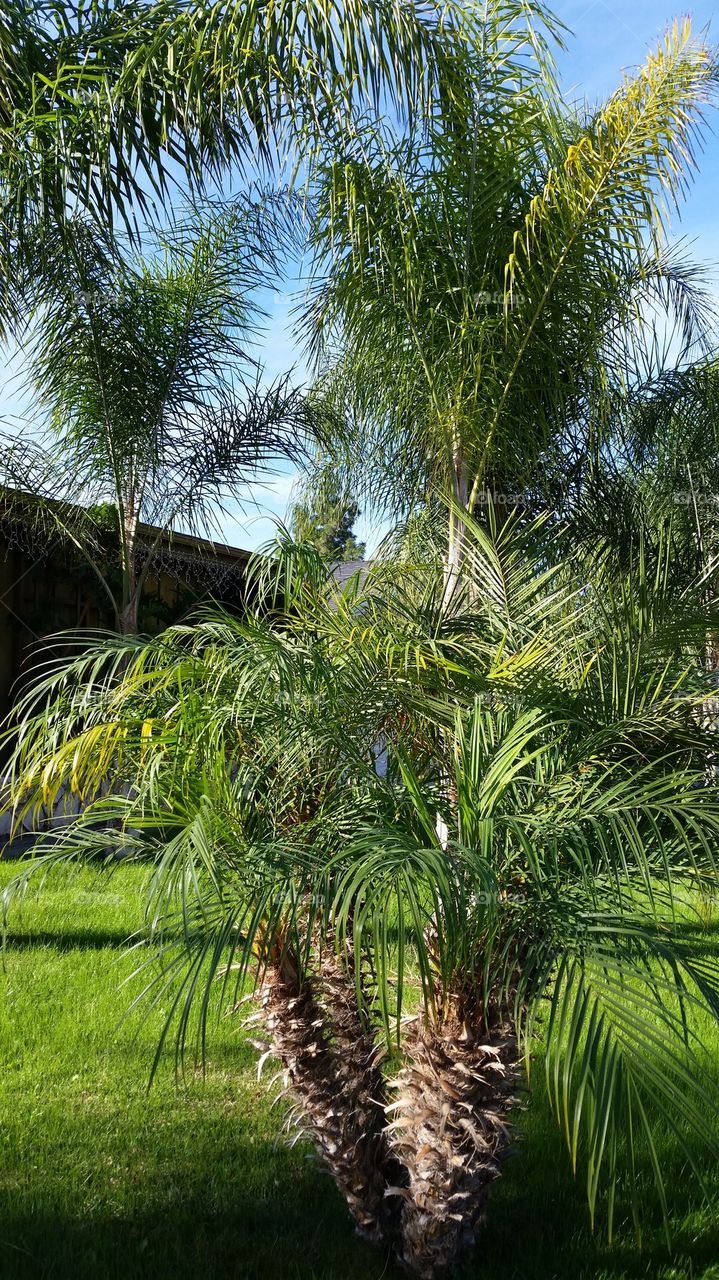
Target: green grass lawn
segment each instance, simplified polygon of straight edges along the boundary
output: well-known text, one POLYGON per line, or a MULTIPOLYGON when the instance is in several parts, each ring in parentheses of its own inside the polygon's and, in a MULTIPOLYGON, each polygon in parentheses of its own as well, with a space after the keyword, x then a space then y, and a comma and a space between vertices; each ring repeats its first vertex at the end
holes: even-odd
MULTIPOLYGON (((146 1088, 163 1015, 159 1009, 146 1021, 122 1020, 135 988, 124 983, 136 963, 122 943, 140 925, 143 875, 137 868, 122 867, 109 879, 86 869, 69 880, 57 875, 12 916, 0 985, 0 1276, 5 1280, 51 1276, 59 1280, 244 1277, 350 1280, 392 1280, 397 1274, 384 1258, 355 1239, 340 1197, 305 1145, 289 1150, 276 1140, 280 1120, 265 1083, 256 1081, 255 1053, 244 1045, 232 1020, 222 1019, 210 1040, 205 1073, 191 1070, 183 1083, 175 1082, 173 1047, 168 1046, 152 1089, 146 1088)), ((642 1251, 624 1228, 610 1247, 601 1233, 591 1236, 581 1183, 572 1180, 564 1148, 539 1095, 528 1114, 518 1156, 510 1161, 493 1197, 490 1218, 474 1258, 461 1274, 491 1280, 569 1280, 662 1277, 666 1280, 719 1280, 719 1171, 708 1170, 713 1207, 702 1204, 678 1158, 669 1183, 677 1210, 671 1251, 664 1242, 658 1213, 649 1223, 642 1251)), ((11 878, 18 865, 2 864, 0 884, 11 878)))

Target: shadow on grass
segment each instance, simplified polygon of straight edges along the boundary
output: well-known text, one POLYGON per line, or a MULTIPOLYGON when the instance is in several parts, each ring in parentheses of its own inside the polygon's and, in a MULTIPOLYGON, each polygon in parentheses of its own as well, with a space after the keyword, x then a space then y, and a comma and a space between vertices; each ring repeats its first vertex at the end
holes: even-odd
MULTIPOLYGON (((35 1177, 9 1189, 0 1208, 0 1274, 4 1280, 274 1280, 399 1280, 400 1272, 383 1254, 357 1239, 347 1213, 327 1174, 300 1148, 290 1151, 264 1137, 241 1132, 242 1116, 228 1114, 226 1121, 206 1130, 191 1121, 193 1140, 189 1145, 180 1120, 126 1149, 122 1188, 115 1187, 119 1148, 84 1150, 79 1120, 65 1116, 61 1145, 77 1151, 80 1171, 41 1165, 35 1177)), ((572 1179, 564 1146, 540 1104, 517 1155, 508 1162, 490 1200, 488 1218, 472 1255, 456 1275, 458 1280, 705 1280, 719 1275, 713 1266, 719 1257, 719 1223, 710 1216, 700 1217, 679 1157, 668 1165, 677 1224, 671 1249, 663 1239, 660 1214, 648 1214, 645 1248, 640 1250, 623 1222, 617 1241, 610 1246, 601 1228, 592 1236, 581 1181, 572 1179)))
MULTIPOLYGON (((229 1158, 230 1168, 206 1164, 204 1189, 182 1193, 183 1168, 174 1184, 149 1178, 134 1188, 139 1202, 146 1196, 147 1207, 110 1215, 101 1207, 81 1215, 59 1202, 51 1205, 45 1193, 36 1207, 29 1192, 27 1206, 17 1202, 0 1210, 0 1275, 6 1280, 166 1280, 238 1280, 242 1277, 275 1280, 398 1280, 399 1274, 383 1254, 360 1242, 329 1178, 308 1160, 299 1177, 298 1160, 268 1144, 265 1152, 241 1145, 229 1158), (243 1185, 242 1165, 252 1166, 257 1182, 243 1185)), ((218 1160, 229 1155, 224 1144, 218 1160)))
POLYGON ((14 951, 29 950, 39 948, 51 948, 62 953, 76 950, 85 951, 126 948, 128 944, 127 933, 121 930, 93 930, 70 932, 48 930, 44 931, 20 932, 7 931, 5 938, 6 947, 14 951))
POLYGON ((584 1170, 573 1177, 565 1141, 552 1117, 546 1097, 539 1087, 528 1111, 517 1123, 523 1128, 516 1154, 505 1165, 504 1173, 491 1194, 487 1220, 474 1257, 457 1272, 461 1280, 645 1280, 719 1280, 719 1220, 715 1211, 719 1189, 719 1174, 708 1153, 693 1152, 703 1174, 712 1203, 705 1203, 684 1154, 668 1131, 658 1136, 671 1216, 669 1245, 666 1238, 659 1200, 653 1184, 649 1154, 641 1149, 636 1167, 642 1208, 642 1243, 638 1242, 630 1217, 628 1187, 618 1190, 613 1242, 607 1239, 606 1201, 598 1206, 596 1230, 592 1232, 585 1191, 584 1170))
MULTIPOLYGON (((202 1194, 162 1204, 148 1185, 153 1207, 144 1212, 109 1216, 100 1211, 81 1216, 48 1207, 4 1212, 0 1218, 0 1272, 5 1280, 208 1280, 400 1280, 401 1273, 385 1254, 359 1241, 328 1178, 311 1170, 299 1176, 282 1177, 270 1196, 258 1192, 252 1199, 238 1187, 237 1205, 214 1210, 202 1194)), ((471 1257, 456 1275, 457 1280, 648 1280, 689 1280, 716 1273, 712 1266, 719 1256, 719 1226, 710 1227, 696 1240, 676 1238, 672 1249, 654 1241, 641 1250, 629 1241, 611 1246, 588 1232, 582 1203, 564 1183, 555 1198, 523 1192, 513 1177, 514 1186, 490 1204, 489 1217, 471 1257)), ((209 1186, 216 1172, 207 1169, 209 1186)))
POLYGON ((364 1246, 351 1232, 339 1239, 336 1230, 319 1232, 305 1217, 293 1225, 285 1207, 278 1204, 267 1205, 264 1213, 209 1215, 201 1202, 187 1202, 181 1214, 151 1215, 110 1220, 99 1217, 84 1221, 37 1215, 1 1223, 0 1232, 21 1244, 6 1244, 0 1236, 0 1264, 4 1280, 123 1280, 191 1280, 238 1280, 242 1277, 264 1280, 367 1280, 372 1277, 394 1280, 399 1274, 382 1255, 364 1246), (284 1222, 282 1233, 278 1233, 278 1218, 284 1222))

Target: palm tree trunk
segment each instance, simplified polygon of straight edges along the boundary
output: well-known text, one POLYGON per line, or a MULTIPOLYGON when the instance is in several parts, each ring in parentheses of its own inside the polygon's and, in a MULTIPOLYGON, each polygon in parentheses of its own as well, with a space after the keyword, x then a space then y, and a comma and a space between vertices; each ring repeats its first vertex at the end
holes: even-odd
POLYGON ((469 482, 461 451, 457 446, 453 455, 452 496, 455 508, 450 511, 449 521, 447 554, 444 567, 445 601, 449 599, 454 586, 462 571, 465 550, 466 524, 462 514, 468 510, 469 492, 469 482))
POLYGON ((490 1190, 511 1144, 506 1117, 516 1079, 516 1043, 509 1029, 498 1023, 482 1041, 471 1038, 458 1019, 439 1028, 417 1018, 403 1048, 406 1063, 388 1086, 382 1078, 374 1040, 358 1008, 352 966, 344 966, 328 948, 320 958, 315 975, 300 979, 298 966, 290 955, 268 968, 260 993, 261 1015, 268 1038, 254 1044, 280 1061, 301 1118, 301 1127, 312 1137, 348 1207, 361 1235, 374 1243, 390 1243, 403 1266, 423 1280, 434 1280, 451 1269, 474 1241, 490 1190))
POLYGON ((122 604, 119 615, 120 632, 124 635, 138 634, 138 622, 139 591, 137 576, 137 529, 138 521, 133 494, 128 494, 125 499, 121 531, 122 547, 122 604))
POLYGON ((298 977, 298 967, 288 957, 268 970, 259 996, 268 1043, 259 1046, 280 1060, 301 1113, 303 1125, 314 1140, 350 1210, 360 1235, 377 1243, 391 1234, 398 1206, 385 1196, 388 1174, 393 1165, 384 1134, 385 1119, 382 1104, 382 1080, 374 1041, 363 1025, 356 1006, 353 979, 330 957, 325 957, 318 978, 298 977))
POLYGON ((122 635, 136 635, 138 631, 138 598, 136 593, 131 596, 130 600, 123 604, 119 617, 119 627, 122 635))
MULTIPOLYGON (((443 568, 443 600, 445 610, 449 606, 454 591, 461 578, 465 552, 466 526, 464 515, 468 508, 469 483, 460 448, 456 447, 453 454, 452 496, 454 501, 454 509, 450 509, 449 518, 447 552, 443 568)), ((443 815, 438 812, 435 824, 438 838, 442 848, 446 848, 449 838, 449 830, 443 815)), ((446 785, 450 789, 449 779, 444 778, 446 785)))
POLYGON ((488 1196, 511 1142, 505 1118, 515 1080, 516 1042, 507 1028, 498 1025, 485 1042, 470 1041, 460 1026, 438 1029, 419 1019, 405 1048, 406 1064, 389 1086, 394 1098, 387 1108, 394 1152, 408 1172, 408 1189, 402 1192, 401 1261, 407 1269, 424 1280, 432 1280, 455 1267, 462 1253, 474 1244, 476 1229, 483 1217, 488 1196))

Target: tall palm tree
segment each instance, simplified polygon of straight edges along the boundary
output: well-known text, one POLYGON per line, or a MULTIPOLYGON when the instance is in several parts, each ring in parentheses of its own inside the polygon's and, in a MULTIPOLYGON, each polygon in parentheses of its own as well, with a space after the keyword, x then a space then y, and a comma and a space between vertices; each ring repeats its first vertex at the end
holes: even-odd
POLYGON ((398 515, 435 496, 450 501, 448 560, 461 560, 463 519, 489 492, 500 511, 519 502, 524 486, 535 487, 543 450, 570 431, 587 443, 601 435, 608 410, 649 359, 656 331, 646 316, 661 309, 678 321, 683 352, 696 352, 706 338, 708 306, 694 267, 667 250, 667 210, 677 203, 692 172, 707 105, 715 97, 716 57, 686 22, 675 23, 645 62, 594 112, 572 110, 564 104, 546 50, 555 34, 540 6, 523 6, 522 17, 504 0, 491 0, 485 7, 479 70, 472 86, 473 106, 466 128, 427 144, 420 133, 397 139, 387 127, 336 131, 335 148, 320 172, 314 226, 315 265, 304 325, 321 369, 320 388, 337 410, 336 460, 360 500, 398 515), (536 56, 540 33, 545 39, 544 55, 536 56))
POLYGON ((45 269, 34 289, 39 295, 27 345, 28 366, 35 385, 35 426, 46 429, 6 438, 2 466, 4 515, 40 526, 85 557, 109 602, 119 631, 138 631, 138 607, 146 579, 173 528, 210 537, 216 532, 225 497, 264 473, 279 458, 299 459, 304 448, 310 420, 305 401, 284 376, 266 386, 251 350, 259 318, 256 300, 259 287, 276 284, 279 271, 278 203, 242 200, 214 213, 164 230, 151 258, 107 258, 86 223, 75 224, 72 243, 64 236, 57 244, 57 261, 50 263, 44 245, 45 269), (111 548, 95 513, 102 503, 111 505, 111 548), (120 568, 120 588, 113 583, 113 569, 120 568))
POLYGON ((28 694, 19 710, 13 767, 18 808, 52 800, 62 787, 99 797, 109 769, 133 787, 96 799, 18 884, 55 862, 84 856, 106 846, 105 819, 122 818, 117 838, 157 864, 147 910, 155 945, 147 960, 148 986, 187 1040, 199 1008, 198 1045, 204 1041, 211 984, 220 978, 225 1004, 241 1006, 247 977, 259 998, 250 1034, 263 1055, 279 1056, 300 1110, 362 1232, 388 1242, 413 1273, 430 1278, 449 1269, 475 1236, 510 1142, 512 1098, 521 1074, 543 1059, 552 1101, 574 1164, 584 1167, 592 1216, 604 1204, 610 1227, 623 1172, 628 1168, 631 1212, 639 1222, 638 1168, 646 1158, 668 1217, 672 1203, 655 1134, 667 1127, 699 1175, 702 1146, 716 1157, 719 1103, 704 1067, 703 1027, 719 1018, 719 964, 697 921, 697 896, 715 884, 719 805, 706 771, 714 740, 694 711, 707 691, 700 652, 716 613, 716 571, 679 601, 635 562, 627 575, 578 578, 541 523, 523 528, 512 517, 493 536, 467 515, 464 558, 447 594, 441 536, 423 562, 380 563, 340 588, 312 549, 287 543, 277 558, 257 562, 257 610, 244 622, 217 614, 146 643, 122 638, 59 666, 28 694), (439 807, 449 834, 440 842, 434 818, 439 807))

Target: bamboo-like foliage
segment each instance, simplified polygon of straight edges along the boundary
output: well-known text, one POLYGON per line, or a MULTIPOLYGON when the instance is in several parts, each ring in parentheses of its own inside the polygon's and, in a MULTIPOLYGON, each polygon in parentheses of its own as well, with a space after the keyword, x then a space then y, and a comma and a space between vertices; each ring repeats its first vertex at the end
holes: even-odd
MULTIPOLYGON (((424 1071, 437 1071, 446 1102, 464 1070, 477 1141, 463 1147, 462 1109, 442 1128, 455 1200, 447 1206, 410 1126, 396 1143, 378 1133, 377 1159, 403 1207, 395 1249, 420 1275, 437 1275, 476 1232, 488 1185, 500 1169, 514 1038, 528 1067, 544 1058, 549 1091, 575 1163, 585 1170, 590 1211, 609 1217, 628 1168, 632 1209, 639 1222, 636 1168, 649 1162, 667 1215, 671 1213, 656 1125, 667 1125, 699 1176, 698 1148, 716 1149, 717 1100, 703 1066, 702 1017, 719 1017, 719 969, 714 949, 697 927, 695 903, 715 883, 719 806, 707 772, 714 741, 695 712, 707 690, 701 655, 716 608, 705 581, 678 598, 664 569, 636 562, 629 576, 576 579, 541 522, 523 530, 512 518, 494 536, 468 519, 466 556, 449 602, 440 561, 377 565, 340 588, 311 550, 292 544, 257 564, 258 611, 244 622, 217 614, 151 641, 107 640, 47 673, 19 708, 13 770, 16 811, 52 802, 68 787, 88 803, 77 826, 48 838, 46 857, 22 872, 19 887, 56 862, 100 852, 114 838, 97 823, 121 818, 117 841, 156 861, 147 917, 163 961, 147 960, 148 993, 169 1006, 182 1044, 198 1008, 200 1046, 216 978, 231 1005, 248 979, 269 984, 268 1009, 284 999, 295 1022, 281 1037, 297 1087, 312 1078, 305 1102, 337 1093, 331 1010, 321 1003, 323 955, 344 970, 353 1016, 404 1057, 404 1068, 385 1085, 388 1121, 410 1115, 424 1071), (420 1023, 405 1029, 419 993, 420 1023), (447 825, 447 842, 437 836, 437 810, 447 825), (492 1132, 491 1158, 475 1162, 492 1132)), ((340 1132, 320 1110, 323 1149, 331 1164, 340 1132)), ((340 1186, 349 1165, 343 1148, 334 1172, 340 1186)), ((435 1132, 431 1100, 421 1122, 435 1132)), ((377 1229, 365 1205, 364 1229, 377 1229)))

